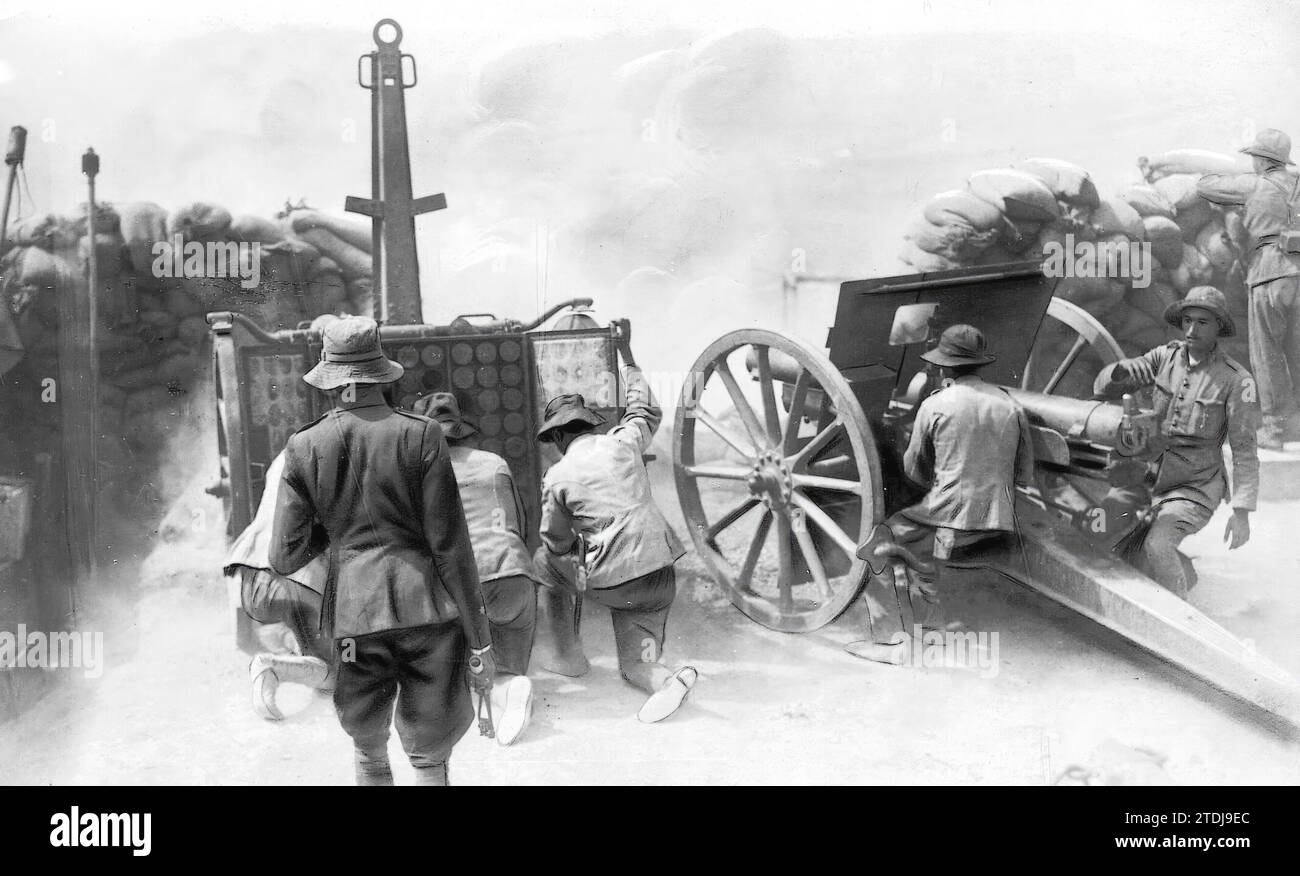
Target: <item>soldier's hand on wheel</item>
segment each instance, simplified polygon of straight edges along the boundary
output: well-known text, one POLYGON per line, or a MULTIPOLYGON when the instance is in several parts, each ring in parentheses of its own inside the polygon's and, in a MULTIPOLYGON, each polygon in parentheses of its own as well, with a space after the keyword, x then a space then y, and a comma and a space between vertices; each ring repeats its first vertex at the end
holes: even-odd
POLYGON ((1250 537, 1249 512, 1235 509, 1225 528, 1224 540, 1230 550, 1238 548, 1246 543, 1250 537))
POLYGON ((468 676, 471 689, 483 696, 490 693, 496 672, 496 666, 494 657, 490 648, 482 653, 471 650, 468 666, 468 676))

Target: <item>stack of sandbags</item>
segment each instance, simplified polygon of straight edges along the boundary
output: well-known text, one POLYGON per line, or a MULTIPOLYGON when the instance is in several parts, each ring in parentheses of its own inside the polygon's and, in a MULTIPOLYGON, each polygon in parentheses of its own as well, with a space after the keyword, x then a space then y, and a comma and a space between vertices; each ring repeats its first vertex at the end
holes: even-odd
POLYGON ((1240 208, 1224 208, 1210 203, 1196 193, 1197 180, 1204 174, 1234 174, 1250 172, 1249 158, 1196 149, 1180 149, 1149 157, 1139 157, 1137 164, 1148 185, 1166 201, 1172 211, 1168 216, 1181 238, 1181 247, 1177 247, 1172 228, 1162 222, 1162 251, 1156 254, 1163 270, 1158 278, 1180 297, 1196 285, 1213 285, 1223 291, 1238 327, 1238 336, 1225 342, 1230 353, 1244 362, 1247 357, 1246 327, 1247 291, 1244 279, 1249 255, 1250 240, 1243 226, 1240 208))
POLYGON ((1038 178, 1022 170, 1007 169, 982 171, 971 176, 965 189, 948 191, 935 196, 925 206, 922 217, 909 228, 900 258, 918 271, 926 272, 951 269, 967 264, 1012 260, 1031 245, 1043 225, 1060 217, 1060 207, 1051 190, 1038 178))
MULTIPOLYGON (((14 314, 13 322, 23 346, 23 359, 13 366, 30 379, 58 373, 59 304, 61 295, 86 294, 87 264, 92 248, 97 260, 102 423, 139 422, 135 414, 177 401, 196 381, 207 363, 208 312, 225 309, 243 313, 270 331, 295 327, 323 313, 370 313, 371 232, 365 222, 344 220, 308 209, 293 209, 273 218, 233 216, 221 205, 198 202, 169 211, 155 203, 99 204, 93 221, 87 221, 85 205, 68 213, 36 215, 15 224, 7 250, 0 258, 0 305, 14 314), (212 269, 211 247, 221 247, 228 277, 172 276, 176 263, 156 245, 174 246, 178 238, 182 244, 198 243, 204 245, 204 270, 212 269), (249 289, 240 281, 256 268, 257 283, 249 289), (245 245, 256 243, 257 256, 245 245)), ((141 428, 126 436, 130 446, 149 450, 161 439, 156 432, 141 428)), ((33 408, 47 428, 58 428, 57 405, 33 408)), ((0 415, 7 415, 16 395, 0 400, 0 415)), ((33 422, 25 415, 10 422, 33 422)))
POLYGON ((1138 159, 1143 181, 1122 187, 1111 196, 1102 195, 1086 170, 1070 162, 1048 158, 1030 158, 1009 168, 983 171, 972 175, 965 189, 939 193, 926 204, 922 218, 907 228, 901 259, 913 269, 926 272, 1060 254, 1069 260, 1092 251, 1105 267, 1088 276, 1061 276, 1054 293, 1081 306, 1104 324, 1127 352, 1136 354, 1175 335, 1161 317, 1165 308, 1196 285, 1213 284, 1224 291, 1241 331, 1228 345, 1231 353, 1245 355, 1246 290, 1243 279, 1249 242, 1238 210, 1218 208, 1196 194, 1196 182, 1202 173, 1239 173, 1250 169, 1243 159, 1202 150, 1184 149, 1138 159))
POLYGON ((373 237, 372 228, 364 222, 337 217, 320 211, 299 208, 290 210, 282 220, 288 234, 314 246, 323 258, 308 280, 313 288, 309 293, 324 305, 351 313, 373 315, 373 305, 371 285, 373 237), (339 279, 344 287, 344 301, 338 301, 339 279))

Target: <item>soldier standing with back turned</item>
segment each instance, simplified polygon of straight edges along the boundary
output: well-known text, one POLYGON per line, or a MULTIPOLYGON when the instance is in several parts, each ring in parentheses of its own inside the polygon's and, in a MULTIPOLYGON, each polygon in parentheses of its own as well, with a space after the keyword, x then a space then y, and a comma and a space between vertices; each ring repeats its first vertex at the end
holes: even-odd
POLYGON ((448 448, 438 424, 425 417, 391 408, 379 387, 401 378, 403 366, 384 357, 375 320, 354 316, 328 324, 323 331, 322 359, 303 379, 330 394, 337 407, 291 436, 286 446, 283 482, 274 522, 270 563, 279 574, 291 575, 326 549, 335 555, 322 609, 334 636, 339 665, 334 700, 340 723, 354 741, 357 784, 392 785, 387 751, 390 721, 394 722, 419 784, 447 785, 449 753, 473 721, 469 684, 485 695, 490 691, 495 669, 487 614, 448 448))

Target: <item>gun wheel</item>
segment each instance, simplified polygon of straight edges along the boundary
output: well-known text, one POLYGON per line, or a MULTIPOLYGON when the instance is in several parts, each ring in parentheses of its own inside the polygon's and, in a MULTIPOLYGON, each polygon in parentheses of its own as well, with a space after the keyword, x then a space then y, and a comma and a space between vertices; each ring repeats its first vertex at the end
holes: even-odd
POLYGON ((849 384, 820 350, 773 332, 754 329, 731 332, 710 345, 695 362, 679 403, 673 449, 677 493, 697 552, 715 580, 744 614, 770 629, 789 632, 814 631, 840 615, 862 589, 865 567, 855 551, 884 513, 880 463, 868 421, 849 384), (742 379, 747 364, 752 381, 742 379))
POLYGON ((1093 379, 1104 366, 1124 358, 1123 350, 1104 326, 1085 310, 1065 299, 1052 297, 1045 318, 1035 339, 1021 384, 1021 389, 1080 398, 1092 397, 1093 379))

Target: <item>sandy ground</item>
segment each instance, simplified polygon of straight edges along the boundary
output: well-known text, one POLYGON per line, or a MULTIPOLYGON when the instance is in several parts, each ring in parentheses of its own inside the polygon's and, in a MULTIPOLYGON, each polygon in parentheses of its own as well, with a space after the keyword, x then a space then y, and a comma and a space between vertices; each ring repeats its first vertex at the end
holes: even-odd
MULTIPOLYGON (((537 698, 533 724, 519 744, 505 749, 470 730, 452 760, 452 780, 461 784, 782 783, 1044 784, 1089 775, 1094 783, 1295 783, 1300 781, 1300 735, 1196 681, 1109 632, 1010 584, 974 574, 949 596, 950 613, 971 629, 999 633, 997 673, 971 668, 892 667, 859 661, 840 650, 863 626, 859 606, 815 634, 789 635, 767 631, 731 608, 690 555, 683 560, 667 649, 670 660, 691 660, 702 679, 684 709, 663 724, 644 726, 633 717, 642 697, 618 678, 607 616, 594 607, 584 614, 584 636, 594 669, 579 681, 534 671, 537 698)), ((138 601, 118 611, 107 632, 107 667, 100 679, 70 676, 23 716, 0 727, 0 780, 6 783, 99 784, 350 784, 350 742, 338 727, 328 699, 300 687, 283 687, 280 700, 290 717, 279 725, 256 718, 248 706, 247 658, 234 648, 232 614, 219 576, 220 546, 207 537, 157 546, 145 562, 138 601)), ((1293 522, 1300 502, 1266 502, 1255 516, 1253 543, 1230 556, 1220 542, 1226 508, 1187 547, 1202 573, 1193 603, 1296 675, 1300 672, 1293 522)), ((676 508, 661 459, 656 488, 666 509, 676 508)), ((411 781, 395 736, 391 744, 398 783, 411 781)))

